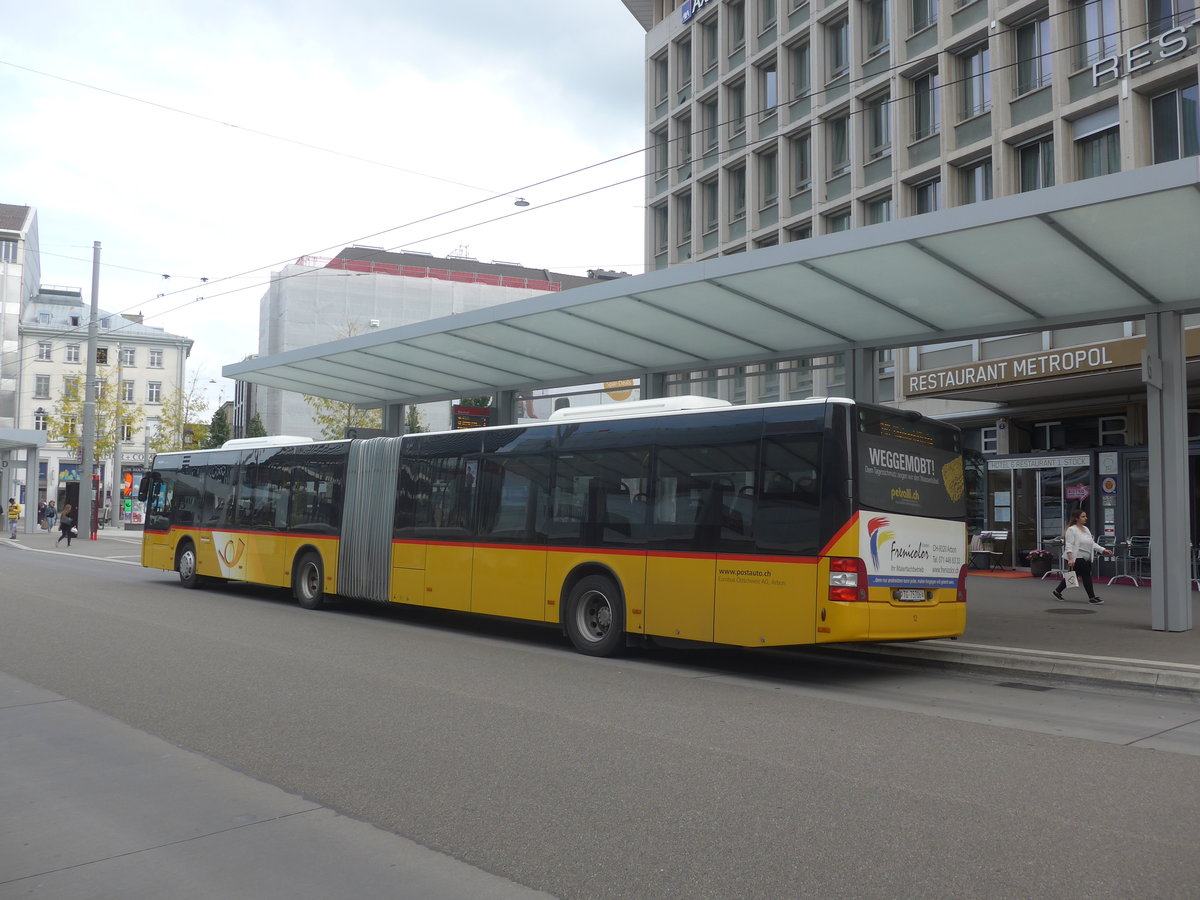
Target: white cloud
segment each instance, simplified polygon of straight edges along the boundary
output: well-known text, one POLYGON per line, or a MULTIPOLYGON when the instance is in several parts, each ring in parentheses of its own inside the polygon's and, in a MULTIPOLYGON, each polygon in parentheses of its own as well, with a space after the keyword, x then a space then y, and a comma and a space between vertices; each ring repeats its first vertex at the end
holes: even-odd
POLYGON ((534 188, 523 186, 634 150, 642 143, 642 30, 620 4, 525 0, 521 3, 352 0, 340 5, 217 1, 210 3, 43 3, 6 11, 0 60, 149 101, 145 104, 0 64, 0 117, 10 138, 0 149, 0 202, 27 203, 39 209, 44 283, 90 285, 90 242, 102 241, 101 305, 108 310, 142 311, 149 323, 196 339, 193 359, 208 377, 257 349, 257 306, 270 266, 488 198, 481 191, 520 190, 534 204, 518 216, 482 226, 476 223, 517 211, 507 197, 368 239, 367 243, 448 253, 465 244, 471 255, 563 270, 599 267, 641 271, 644 192, 641 155, 534 188), (621 181, 627 183, 568 202, 553 201, 621 181), (342 151, 338 156, 298 144, 342 151))

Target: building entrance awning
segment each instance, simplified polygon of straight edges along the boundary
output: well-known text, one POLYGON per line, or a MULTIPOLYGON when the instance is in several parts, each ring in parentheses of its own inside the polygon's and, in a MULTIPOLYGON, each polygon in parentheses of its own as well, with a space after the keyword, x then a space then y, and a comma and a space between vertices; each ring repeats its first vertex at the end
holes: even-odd
POLYGON ((1200 157, 1183 160, 641 275, 372 333, 223 367, 225 377, 367 406, 420 402, 635 377, 647 372, 669 372, 831 354, 851 349, 900 347, 1142 317, 1148 313, 1200 309, 1200 157))

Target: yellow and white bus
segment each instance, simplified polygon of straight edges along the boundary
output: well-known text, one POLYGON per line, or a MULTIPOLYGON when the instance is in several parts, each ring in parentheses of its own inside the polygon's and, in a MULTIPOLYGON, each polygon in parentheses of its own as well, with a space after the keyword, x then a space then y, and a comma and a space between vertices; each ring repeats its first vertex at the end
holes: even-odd
POLYGON ((549 422, 363 440, 315 442, 284 438, 229 441, 220 449, 158 455, 141 491, 148 504, 142 565, 176 572, 186 588, 211 579, 290 587, 302 607, 318 608, 329 596, 463 611, 559 624, 578 651, 610 656, 636 640, 669 639, 751 647, 855 641, 893 641, 961 635, 965 626, 966 541, 963 465, 958 429, 918 415, 833 398, 747 406, 686 397, 556 412, 549 422))

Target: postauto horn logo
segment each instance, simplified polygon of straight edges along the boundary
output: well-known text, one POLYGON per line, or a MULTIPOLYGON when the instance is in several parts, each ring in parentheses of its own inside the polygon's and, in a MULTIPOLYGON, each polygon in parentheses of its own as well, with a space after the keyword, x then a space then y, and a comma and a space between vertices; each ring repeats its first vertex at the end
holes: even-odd
POLYGON ((875 517, 868 522, 868 534, 870 542, 870 551, 875 569, 879 570, 879 547, 886 542, 893 540, 895 536, 893 531, 887 530, 890 523, 886 517, 875 517))

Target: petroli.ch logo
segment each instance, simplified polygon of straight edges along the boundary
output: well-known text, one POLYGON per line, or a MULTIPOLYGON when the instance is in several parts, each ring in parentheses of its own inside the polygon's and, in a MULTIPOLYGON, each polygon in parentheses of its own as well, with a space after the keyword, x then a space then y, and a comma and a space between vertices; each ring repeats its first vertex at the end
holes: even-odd
POLYGON ((879 549, 886 542, 893 540, 895 536, 894 532, 888 529, 890 522, 886 517, 875 517, 868 522, 868 534, 870 541, 870 550, 874 568, 879 569, 879 549))

